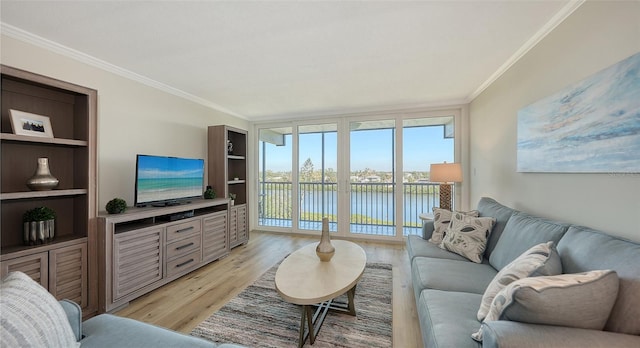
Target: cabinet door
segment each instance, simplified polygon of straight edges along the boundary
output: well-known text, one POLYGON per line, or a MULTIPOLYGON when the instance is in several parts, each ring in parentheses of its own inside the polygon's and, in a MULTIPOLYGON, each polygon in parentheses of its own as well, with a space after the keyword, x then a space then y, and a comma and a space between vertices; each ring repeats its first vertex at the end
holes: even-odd
POLYGON ((88 265, 87 260, 87 244, 83 243, 51 250, 49 253, 49 263, 50 267, 49 282, 49 291, 57 300, 67 299, 71 300, 79 304, 83 308, 88 307, 87 290, 87 280, 88 274, 87 269, 88 265))
POLYGON ((202 236, 203 240, 202 244, 203 248, 203 260, 206 262, 215 260, 228 253, 229 249, 229 242, 227 238, 227 211, 215 213, 210 216, 203 218, 203 234, 202 236))
POLYGON ((113 256, 113 300, 116 300, 145 286, 162 279, 163 273, 162 267, 163 261, 163 233, 164 229, 160 226, 147 229, 137 230, 125 233, 118 234, 114 235, 113 256))
POLYGON ((229 243, 231 247, 235 246, 235 243, 236 245, 238 239, 237 222, 238 211, 236 206, 232 206, 234 207, 230 207, 229 212, 229 243))
POLYGON ((0 269, 1 277, 3 277, 11 272, 18 271, 25 273, 45 288, 48 289, 48 252, 42 252, 35 254, 29 255, 8 260, 1 263, 0 269))
POLYGON ((236 207, 237 211, 237 240, 238 244, 243 243, 248 240, 247 217, 247 208, 244 204, 236 207))

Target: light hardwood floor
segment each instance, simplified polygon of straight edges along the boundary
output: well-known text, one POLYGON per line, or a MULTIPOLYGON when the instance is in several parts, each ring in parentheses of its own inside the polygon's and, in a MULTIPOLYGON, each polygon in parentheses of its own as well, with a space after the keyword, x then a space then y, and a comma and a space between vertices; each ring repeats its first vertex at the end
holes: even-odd
MULTIPOLYGON (((293 251, 311 242, 317 241, 318 237, 279 234, 266 232, 252 232, 248 244, 233 249, 229 256, 205 266, 131 302, 128 306, 115 313, 120 316, 127 317, 179 331, 187 334, 198 324, 215 312, 246 287, 251 284, 266 271, 293 251)), ((356 241, 367 252, 367 262, 391 263, 393 268, 393 347, 422 347, 415 303, 411 282, 410 266, 404 244, 389 244, 385 243, 356 241)))

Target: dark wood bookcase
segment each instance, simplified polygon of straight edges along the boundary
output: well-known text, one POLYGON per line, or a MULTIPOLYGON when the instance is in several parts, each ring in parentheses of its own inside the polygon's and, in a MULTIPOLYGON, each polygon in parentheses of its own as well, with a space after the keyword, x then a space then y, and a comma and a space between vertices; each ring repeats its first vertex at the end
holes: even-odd
POLYGON ((0 168, 0 270, 3 275, 14 270, 23 271, 37 280, 58 298, 68 298, 79 302, 86 317, 92 315, 97 311, 96 215, 96 163, 97 91, 66 82, 6 66, 0 66, 1 77, 0 168), (55 237, 51 243, 27 246, 23 242, 23 226, 22 217, 25 211, 38 206, 46 206, 56 211, 55 237), (42 138, 13 134, 10 118, 10 109, 50 117, 54 138, 42 138), (34 174, 38 157, 48 157, 51 173, 60 180, 58 187, 49 191, 30 191, 25 182, 34 174))
POLYGON ((247 131, 225 125, 208 126, 208 184, 212 186, 218 197, 229 198, 230 194, 235 194, 235 204, 229 208, 229 240, 232 248, 236 246, 247 242, 249 237, 248 228, 248 191, 247 187, 248 173, 247 154, 248 146, 247 131), (229 154, 226 141, 231 141, 233 149, 229 154))

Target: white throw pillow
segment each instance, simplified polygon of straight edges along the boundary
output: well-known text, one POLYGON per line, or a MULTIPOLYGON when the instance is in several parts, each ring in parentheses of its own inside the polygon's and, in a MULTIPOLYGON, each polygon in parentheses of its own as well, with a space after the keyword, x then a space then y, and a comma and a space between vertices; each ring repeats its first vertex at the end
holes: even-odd
POLYGON ((496 219, 492 217, 471 217, 459 212, 452 213, 452 220, 440 247, 444 249, 458 254, 465 257, 474 262, 481 263, 489 235, 495 223, 496 219))
POLYGON ((21 272, 12 272, 1 281, 0 288, 0 304, 1 312, 0 341, 3 347, 62 347, 66 348, 73 347, 79 347, 80 343, 76 341, 75 337, 67 317, 62 307, 50 293, 27 275, 21 272))
POLYGON ((561 261, 553 242, 549 242, 539 244, 532 247, 503 268, 494 278, 485 290, 479 310, 477 314, 477 319, 482 321, 489 311, 492 301, 498 292, 511 283, 517 280, 528 277, 558 275, 562 273, 562 268, 561 261))
MULTIPOLYGON (((451 218, 453 213, 449 210, 440 208, 433 208, 434 218, 434 230, 431 237, 428 241, 434 244, 439 245, 442 241, 450 224, 451 218)), ((462 211, 455 211, 469 216, 478 217, 480 213, 476 210, 466 212, 462 211)))
MULTIPOLYGON (((619 280, 616 272, 612 270, 599 270, 575 274, 564 274, 552 276, 544 276, 520 279, 508 285, 495 296, 484 322, 500 320, 507 320, 535 324, 571 327, 596 330, 603 330, 617 297, 619 285, 619 280)), ((482 326, 479 331, 472 334, 472 338, 477 341, 482 341, 483 337, 482 326)))

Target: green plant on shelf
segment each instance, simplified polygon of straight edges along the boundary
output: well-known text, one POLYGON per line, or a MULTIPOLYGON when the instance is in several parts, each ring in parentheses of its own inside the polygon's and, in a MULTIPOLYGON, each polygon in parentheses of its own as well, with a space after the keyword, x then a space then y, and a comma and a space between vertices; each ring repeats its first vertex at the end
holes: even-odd
POLYGON ((56 213, 51 208, 45 207, 37 207, 26 211, 23 215, 23 222, 45 221, 52 220, 56 219, 56 213))
POLYGON ((123 212, 127 209, 127 204, 125 200, 120 198, 115 198, 111 200, 106 204, 106 209, 109 214, 119 214, 123 212))
POLYGON ((207 186, 205 191, 204 194, 204 198, 207 199, 214 199, 216 196, 215 190, 210 186, 207 186))

